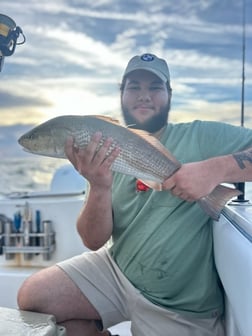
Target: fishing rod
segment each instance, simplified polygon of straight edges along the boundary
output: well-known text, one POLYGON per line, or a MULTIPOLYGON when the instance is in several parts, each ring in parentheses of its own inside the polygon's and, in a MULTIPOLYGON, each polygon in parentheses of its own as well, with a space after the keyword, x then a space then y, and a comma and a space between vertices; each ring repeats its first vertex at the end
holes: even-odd
POLYGON ((243 17, 242 15, 243 20, 242 25, 243 29, 242 36, 242 81, 241 100, 241 126, 244 127, 244 100, 245 82, 245 66, 246 40, 246 17, 245 19, 246 11, 245 9, 246 5, 246 0, 243 0, 243 17))
MULTIPOLYGON (((244 127, 244 106, 245 86, 245 64, 246 44, 246 0, 243 0, 242 5, 242 76, 241 97, 241 118, 240 123, 241 127, 244 127)), ((236 202, 248 202, 245 198, 245 182, 238 182, 240 183, 236 183, 236 188, 240 190, 242 193, 241 195, 237 196, 237 198, 236 202)))
POLYGON ((10 56, 14 53, 16 46, 17 45, 24 44, 26 39, 24 34, 23 33, 21 28, 17 26, 14 20, 8 16, 3 14, 0 14, 0 73, 1 71, 4 63, 4 59, 6 56, 10 56), (20 33, 22 36, 22 40, 18 42, 17 40, 18 40, 20 33))

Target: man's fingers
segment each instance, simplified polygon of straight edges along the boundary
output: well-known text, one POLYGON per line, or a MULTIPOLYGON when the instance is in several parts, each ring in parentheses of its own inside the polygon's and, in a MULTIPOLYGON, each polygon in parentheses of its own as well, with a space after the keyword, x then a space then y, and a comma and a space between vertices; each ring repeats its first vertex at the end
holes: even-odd
POLYGON ((65 153, 70 162, 76 161, 74 159, 74 152, 73 154, 74 148, 74 141, 73 137, 68 137, 66 141, 64 151, 65 149, 65 153))
POLYGON ((110 168, 113 163, 120 153, 120 149, 119 147, 115 147, 112 151, 105 159, 103 162, 103 164, 108 166, 110 168))

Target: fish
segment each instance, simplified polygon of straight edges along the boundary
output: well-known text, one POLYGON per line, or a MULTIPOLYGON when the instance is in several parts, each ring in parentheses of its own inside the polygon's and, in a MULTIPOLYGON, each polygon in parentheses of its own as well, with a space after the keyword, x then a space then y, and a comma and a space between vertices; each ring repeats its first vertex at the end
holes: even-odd
MULTIPOLYGON (((116 147, 120 147, 120 153, 111 166, 112 171, 132 176, 140 180, 145 184, 153 189, 158 191, 162 190, 162 183, 168 178, 181 168, 181 164, 165 146, 154 136, 143 130, 129 128, 120 124, 120 122, 108 116, 96 115, 63 115, 48 120, 30 130, 21 136, 18 141, 25 151, 39 155, 63 159, 67 159, 65 152, 65 144, 68 138, 73 137, 75 148, 85 148, 90 141, 93 135, 97 132, 101 132, 102 136, 99 143, 97 150, 102 146, 105 140, 110 136, 113 140, 106 153, 107 157, 116 147)), ((219 220, 221 212, 227 202, 232 198, 241 194, 239 190, 225 186, 220 184, 208 195, 196 201, 209 217, 217 221, 219 220)))

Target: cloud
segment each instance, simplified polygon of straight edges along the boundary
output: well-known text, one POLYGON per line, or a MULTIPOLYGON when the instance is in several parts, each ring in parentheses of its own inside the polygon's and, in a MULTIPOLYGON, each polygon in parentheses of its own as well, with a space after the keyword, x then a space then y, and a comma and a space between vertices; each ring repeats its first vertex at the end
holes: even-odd
MULTIPOLYGON (((152 52, 167 60, 170 68, 173 90, 172 107, 170 118, 172 122, 188 121, 196 119, 219 120, 240 125, 242 69, 242 0, 219 1, 213 0, 179 0, 175 1, 143 0, 114 1, 110 0, 59 0, 55 1, 45 0, 41 3, 36 0, 17 1, 1 0, 1 12, 12 17, 23 30, 27 39, 25 45, 17 46, 14 56, 6 57, 3 70, 0 74, 1 85, 0 92, 0 125, 5 126, 1 129, 0 148, 8 153, 17 151, 16 139, 21 129, 15 129, 15 124, 24 127, 34 125, 61 114, 107 114, 120 119, 120 107, 118 86, 125 66, 131 56, 147 52, 152 52)), ((252 7, 252 1, 246 1, 246 61, 245 100, 245 125, 252 127, 251 113, 252 109, 252 60, 249 56, 252 52, 252 7)))
POLYGON ((19 96, 14 93, 13 94, 10 92, 0 91, 0 94, 1 108, 9 108, 10 106, 13 107, 28 106, 39 105, 43 103, 40 99, 36 99, 32 97, 25 97, 19 96))
MULTIPOLYGON (((28 0, 25 5, 19 0, 13 2, 1 0, 2 10, 13 18, 22 28, 27 38, 26 44, 18 46, 14 55, 6 59, 3 71, 0 75, 4 85, 0 107, 1 123, 36 123, 62 113, 118 113, 119 107, 118 87, 124 67, 131 56, 149 51, 167 59, 170 67, 174 92, 174 108, 183 106, 183 111, 177 113, 181 118, 185 115, 193 117, 193 108, 197 117, 201 106, 206 112, 201 117, 212 117, 214 108, 226 115, 225 108, 235 111, 240 104, 242 40, 241 9, 242 1, 218 2, 214 0, 164 2, 160 0, 136 0, 128 2, 107 0, 91 1, 69 0, 43 1, 43 6, 35 0, 28 0)), ((246 59, 246 106, 251 107, 251 98, 248 93, 252 88, 252 60, 246 59)), ((251 17, 247 15, 247 54, 251 53, 252 26, 251 17)), ((251 2, 247 2, 247 14, 251 8, 251 2)))

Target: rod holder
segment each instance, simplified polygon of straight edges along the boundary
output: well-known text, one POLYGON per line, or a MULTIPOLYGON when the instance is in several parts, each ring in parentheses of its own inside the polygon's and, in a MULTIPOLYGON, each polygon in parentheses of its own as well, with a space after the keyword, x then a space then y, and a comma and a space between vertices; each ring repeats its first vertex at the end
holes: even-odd
POLYGON ((0 215, 0 246, 2 254, 5 254, 5 260, 13 260, 16 254, 23 254, 25 260, 29 260, 33 258, 33 256, 40 254, 42 255, 44 260, 50 260, 54 251, 56 246, 55 233, 53 229, 52 221, 48 220, 42 222, 41 232, 32 232, 32 223, 30 222, 25 223, 22 232, 16 232, 12 221, 4 215, 0 215))

